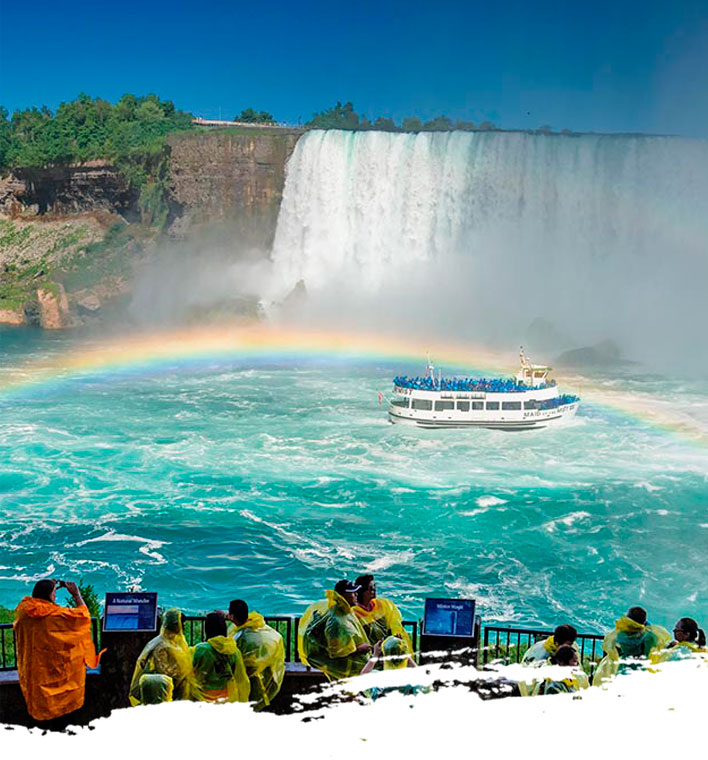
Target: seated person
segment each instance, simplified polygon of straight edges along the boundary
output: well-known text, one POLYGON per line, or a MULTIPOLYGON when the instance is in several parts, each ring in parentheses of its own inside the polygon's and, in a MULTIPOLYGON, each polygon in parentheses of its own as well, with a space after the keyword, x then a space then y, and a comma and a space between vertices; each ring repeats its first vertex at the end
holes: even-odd
POLYGON ((678 620, 673 630, 674 640, 664 649, 653 654, 651 658, 652 662, 657 663, 679 660, 690 656, 694 653, 706 652, 706 637, 704 632, 693 618, 684 617, 678 620))
POLYGON ((408 633, 402 625, 402 616, 395 604, 389 599, 377 597, 377 590, 373 575, 363 575, 356 578, 355 585, 360 586, 357 596, 357 601, 353 610, 361 622, 368 639, 372 645, 381 640, 393 635, 399 636, 405 643, 412 654, 412 644, 408 633))
POLYGON ((302 662, 322 670, 329 680, 334 680, 359 675, 368 658, 368 654, 372 649, 360 621, 352 610, 359 587, 348 580, 341 580, 336 584, 334 590, 326 590, 326 602, 318 602, 310 606, 302 616, 298 629, 298 646, 302 662))
POLYGON ((132 705, 141 704, 139 684, 141 677, 146 674, 158 674, 168 676, 173 680, 173 700, 199 699, 199 691, 194 679, 191 654, 183 633, 182 615, 179 610, 173 608, 166 611, 162 618, 160 633, 146 644, 136 663, 130 689, 129 696, 132 705))
POLYGON ((76 583, 45 579, 34 584, 32 595, 23 597, 15 611, 14 629, 17 652, 18 679, 29 713, 35 720, 46 721, 72 713, 83 706, 85 694, 86 666, 96 667, 101 656, 96 654, 91 632, 91 617, 76 583), (56 590, 63 586, 73 598, 74 607, 62 606, 56 602, 56 590))
POLYGON ((572 646, 577 649, 574 644, 577 637, 577 631, 573 626, 565 624, 557 626, 553 635, 543 640, 538 641, 529 648, 524 654, 522 658, 522 664, 533 664, 538 665, 546 663, 555 653, 559 647, 567 644, 572 646))
POLYGON ((138 681, 138 698, 140 703, 144 705, 171 702, 173 698, 173 680, 168 676, 157 674, 143 674, 138 681))
POLYGON ((214 702, 247 702, 249 698, 250 685, 242 657, 234 640, 227 635, 226 619, 222 612, 212 612, 207 615, 205 621, 205 635, 207 640, 197 645, 194 649, 192 657, 195 677, 203 699, 214 702))
POLYGON ((568 677, 535 679, 529 683, 525 682, 519 682, 520 693, 524 696, 531 696, 564 693, 572 693, 589 687, 589 682, 586 674, 579 668, 579 656, 576 648, 570 644, 563 644, 557 648, 553 655, 548 660, 548 666, 560 666, 568 669, 568 677))
POLYGON ((229 633, 241 653, 250 683, 249 701, 254 703, 254 709, 259 710, 270 704, 280 690, 283 681, 285 669, 285 651, 282 635, 266 624, 263 616, 254 611, 249 613, 248 605, 242 600, 235 600, 230 603, 228 618, 230 622, 229 633))
POLYGON ((621 661, 627 658, 648 658, 652 651, 665 647, 670 639, 670 634, 661 626, 647 623, 647 612, 641 607, 636 606, 629 609, 626 615, 621 617, 615 621, 615 628, 605 636, 602 647, 606 654, 597 667, 593 680, 593 685, 600 685, 615 675, 637 667, 639 663, 634 664, 621 661))
MULTIPOLYGON (((379 640, 374 646, 372 655, 367 662, 362 670, 360 675, 365 675, 382 663, 384 671, 418 667, 409 653, 408 647, 403 639, 392 635, 383 640, 379 640)), ((419 686, 405 685, 406 686, 384 687, 386 688, 374 687, 368 692, 373 700, 392 692, 398 692, 407 695, 417 694, 420 690, 419 686)))

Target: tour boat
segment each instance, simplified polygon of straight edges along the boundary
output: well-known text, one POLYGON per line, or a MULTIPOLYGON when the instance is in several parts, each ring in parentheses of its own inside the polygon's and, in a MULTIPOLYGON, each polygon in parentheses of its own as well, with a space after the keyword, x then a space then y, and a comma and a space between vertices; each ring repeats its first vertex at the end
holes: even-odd
POLYGON ((532 364, 525 355, 522 347, 520 354, 521 367, 514 378, 444 378, 440 372, 437 377, 432 363, 428 361, 424 376, 412 378, 401 376, 394 378, 393 396, 390 400, 388 413, 390 422, 416 425, 427 428, 485 428, 507 430, 523 430, 541 428, 557 424, 574 416, 580 401, 578 396, 560 393, 555 381, 549 378, 550 366, 532 364))

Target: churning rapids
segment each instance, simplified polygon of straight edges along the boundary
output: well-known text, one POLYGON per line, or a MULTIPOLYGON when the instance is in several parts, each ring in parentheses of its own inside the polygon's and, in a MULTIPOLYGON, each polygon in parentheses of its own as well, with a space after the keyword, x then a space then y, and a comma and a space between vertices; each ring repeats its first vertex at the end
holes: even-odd
MULTIPOLYGON (((640 602, 664 625, 685 614, 699 616, 708 608, 708 512, 707 385, 705 380, 677 380, 676 364, 701 377, 707 300, 708 152, 705 142, 662 138, 554 137, 490 134, 391 135, 312 132, 302 137, 291 160, 272 256, 273 267, 264 302, 276 304, 302 282, 308 298, 268 317, 369 330, 382 322, 414 344, 417 330, 462 342, 483 340, 506 349, 520 345, 530 321, 539 316, 558 327, 548 338, 547 356, 530 344, 532 357, 548 360, 564 349, 611 337, 639 361, 663 360, 663 374, 642 373, 642 367, 597 379, 571 426, 513 436, 495 431, 424 431, 389 425, 376 393, 388 390, 393 374, 420 372, 428 341, 416 366, 395 359, 370 361, 308 356, 241 358, 186 365, 166 362, 158 372, 110 372, 24 393, 0 394, 0 605, 13 606, 36 577, 81 577, 102 591, 138 585, 191 612, 207 611, 241 595, 268 613, 298 613, 338 578, 369 571, 378 575, 381 594, 395 598, 407 617, 420 615, 425 595, 475 596, 486 620, 546 626, 567 618, 585 629, 600 630, 631 603, 640 602), (704 436, 697 443, 676 420, 689 420, 704 436), (641 418, 653 409, 664 410, 658 426, 641 418)), ((82 350, 79 337, 0 330, 2 372, 11 374, 30 361, 82 350)))

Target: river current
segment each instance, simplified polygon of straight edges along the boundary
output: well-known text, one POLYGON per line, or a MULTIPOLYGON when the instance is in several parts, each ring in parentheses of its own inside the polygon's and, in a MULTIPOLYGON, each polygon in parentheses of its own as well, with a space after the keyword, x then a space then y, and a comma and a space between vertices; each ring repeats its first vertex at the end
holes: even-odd
MULTIPOLYGON (((339 578, 374 572, 381 594, 395 599, 406 617, 421 615, 424 596, 476 597, 485 620, 545 626, 568 620, 587 630, 601 630, 630 604, 642 603, 655 621, 670 625, 680 614, 704 619, 708 609, 708 482, 708 449, 690 438, 646 423, 639 416, 596 401, 584 402, 576 420, 566 427, 514 434, 497 431, 430 431, 390 425, 376 392, 389 390, 392 375, 419 369, 402 361, 351 361, 303 354, 287 360, 247 357, 140 372, 99 374, 28 392, 0 395, 0 604, 12 608, 39 577, 81 578, 102 593, 134 586, 159 592, 161 604, 178 605, 192 614, 226 606, 231 598, 244 597, 265 613, 297 614, 339 578)), ((706 384, 637 373, 596 379, 595 387, 640 396, 694 418, 706 417, 706 384)), ((3 377, 28 362, 72 351, 78 338, 27 331, 0 331, 3 377)))

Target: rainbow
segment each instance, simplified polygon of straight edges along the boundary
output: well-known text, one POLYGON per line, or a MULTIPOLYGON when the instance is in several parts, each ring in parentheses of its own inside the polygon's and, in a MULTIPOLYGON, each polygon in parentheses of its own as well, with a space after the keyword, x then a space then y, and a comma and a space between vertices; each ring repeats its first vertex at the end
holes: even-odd
MULTIPOLYGON (((415 345, 385 333, 371 334, 277 327, 256 323, 121 335, 117 338, 81 341, 69 351, 42 361, 32 361, 6 370, 0 381, 0 404, 36 392, 44 393, 54 391, 83 379, 107 379, 133 374, 156 374, 241 361, 273 361, 303 364, 312 359, 331 358, 355 361, 418 364, 422 370, 427 352, 432 355, 436 363, 490 375, 507 374, 517 363, 516 354, 495 352, 481 346, 461 345, 428 338, 415 345)), ((641 423, 648 424, 665 432, 676 433, 700 446, 708 446, 708 429, 699 422, 672 409, 659 407, 654 398, 607 389, 580 377, 558 379, 565 386, 579 391, 584 401, 613 410, 641 423)))

